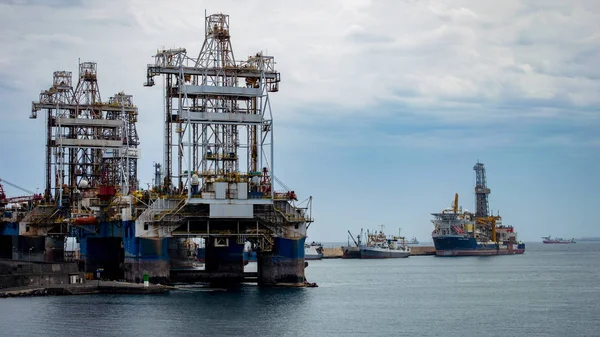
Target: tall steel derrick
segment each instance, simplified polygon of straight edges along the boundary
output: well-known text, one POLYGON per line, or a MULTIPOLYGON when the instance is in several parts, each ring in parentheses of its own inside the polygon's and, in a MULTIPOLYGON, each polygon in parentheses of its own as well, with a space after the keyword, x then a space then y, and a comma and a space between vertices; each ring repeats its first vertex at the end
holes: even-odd
POLYGON ((476 193, 476 211, 475 215, 477 218, 489 216, 489 210, 488 195, 491 192, 489 188, 487 188, 486 177, 486 173, 485 168, 483 163, 477 162, 473 168, 475 170, 476 174, 475 195, 476 193))
POLYGON ((199 183, 198 193, 211 192, 211 183, 219 181, 244 181, 250 183, 250 192, 260 184, 262 193, 273 196, 268 171, 273 175, 273 155, 272 120, 268 92, 277 92, 280 75, 274 68, 274 58, 259 53, 241 62, 236 62, 230 40, 228 15, 216 14, 205 17, 205 41, 197 58, 188 57, 186 49, 161 50, 156 53, 154 64, 148 65, 146 86, 154 86, 154 76, 164 75, 165 95, 165 141, 163 189, 170 192, 187 193, 191 198, 194 175, 198 175, 199 183), (177 167, 173 162, 173 149, 177 147, 177 167))
POLYGON ((137 148, 139 141, 135 125, 138 112, 132 101, 132 96, 119 93, 112 97, 105 103, 101 100, 97 77, 97 64, 92 62, 79 63, 79 75, 77 87, 73 90, 71 72, 63 71, 54 72, 53 84, 50 89, 42 91, 38 102, 33 102, 31 118, 37 118, 38 111, 45 110, 46 126, 46 139, 45 196, 47 200, 54 198, 61 204, 64 196, 70 197, 79 187, 94 191, 103 184, 126 186, 129 190, 137 188, 137 148))
POLYGON ((139 189, 137 177, 137 161, 139 157, 139 138, 136 127, 137 117, 137 109, 133 103, 133 96, 125 94, 124 92, 120 92, 109 98, 107 105, 113 107, 121 108, 120 112, 112 111, 106 115, 113 119, 123 121, 123 127, 121 130, 120 138, 123 142, 122 147, 111 152, 105 150, 103 159, 104 165, 107 169, 105 176, 106 181, 116 183, 121 185, 121 190, 126 193, 139 189), (112 172, 112 176, 107 174, 112 172))

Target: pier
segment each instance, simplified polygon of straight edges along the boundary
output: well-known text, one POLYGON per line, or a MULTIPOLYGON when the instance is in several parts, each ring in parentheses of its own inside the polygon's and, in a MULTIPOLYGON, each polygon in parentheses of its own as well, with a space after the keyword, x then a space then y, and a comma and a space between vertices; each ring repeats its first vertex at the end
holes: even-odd
MULTIPOLYGON (((416 256, 435 255, 435 246, 410 246, 410 256, 416 256)), ((323 259, 329 259, 342 258, 343 254, 343 251, 341 247, 336 247, 332 248, 323 248, 323 259)))

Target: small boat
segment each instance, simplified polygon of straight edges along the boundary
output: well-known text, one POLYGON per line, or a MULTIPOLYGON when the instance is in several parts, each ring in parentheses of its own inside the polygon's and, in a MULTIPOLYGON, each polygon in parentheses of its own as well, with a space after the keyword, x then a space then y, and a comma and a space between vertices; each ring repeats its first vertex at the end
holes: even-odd
POLYGON ((306 244, 305 245, 305 260, 318 260, 322 259, 323 255, 323 248, 321 244, 313 241, 310 245, 306 244))

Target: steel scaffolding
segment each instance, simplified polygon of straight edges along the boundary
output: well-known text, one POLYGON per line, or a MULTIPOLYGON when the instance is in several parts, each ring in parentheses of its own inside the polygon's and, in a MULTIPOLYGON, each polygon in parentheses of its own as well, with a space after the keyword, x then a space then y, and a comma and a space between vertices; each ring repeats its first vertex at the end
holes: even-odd
POLYGON ((187 194, 190 199, 193 194, 205 194, 210 198, 211 193, 215 193, 214 182, 248 182, 249 191, 272 199, 274 192, 270 184, 273 173, 273 147, 272 118, 268 93, 277 91, 281 76, 275 69, 274 58, 258 53, 241 62, 236 62, 230 40, 228 15, 216 14, 205 17, 205 40, 197 58, 190 57, 185 49, 159 50, 155 56, 155 63, 148 65, 146 86, 155 85, 154 76, 164 75, 165 113, 165 135, 163 191, 170 193, 187 194), (172 151, 177 147, 177 164, 175 168, 172 151))
POLYGON ((53 86, 40 93, 39 102, 32 102, 32 112, 30 118, 36 119, 39 110, 45 110, 46 128, 45 189, 45 200, 55 199, 60 206, 65 202, 70 203, 74 196, 81 188, 92 194, 98 193, 99 186, 110 186, 126 194, 138 187, 137 172, 138 147, 139 143, 136 127, 138 111, 132 101, 132 96, 121 92, 112 97, 105 103, 101 100, 97 77, 97 64, 92 62, 79 63, 79 75, 77 87, 73 91, 71 71, 54 71, 53 86))

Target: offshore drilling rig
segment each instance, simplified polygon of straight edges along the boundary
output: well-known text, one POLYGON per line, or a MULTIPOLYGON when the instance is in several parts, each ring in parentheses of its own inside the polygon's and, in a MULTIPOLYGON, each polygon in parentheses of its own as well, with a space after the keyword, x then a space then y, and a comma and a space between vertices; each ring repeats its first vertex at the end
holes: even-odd
POLYGON ((72 73, 68 71, 55 71, 51 88, 40 92, 39 101, 32 103, 31 119, 36 119, 40 111, 44 112, 46 128, 45 185, 43 200, 30 211, 23 213, 18 220, 18 236, 28 238, 28 243, 20 243, 17 247, 20 251, 35 250, 40 260, 55 262, 64 260, 64 245, 66 237, 75 237, 80 243, 81 271, 91 274, 99 268, 106 269, 105 278, 127 279, 125 256, 136 252, 129 249, 125 254, 125 244, 132 244, 124 235, 133 225, 131 212, 132 198, 129 194, 138 188, 137 167, 139 139, 136 128, 138 112, 131 95, 120 92, 102 102, 98 81, 97 63, 92 62, 79 63, 78 82, 73 90, 72 73), (41 240, 45 241, 41 247, 32 247, 41 240))
POLYGON ((304 243, 308 224, 312 222, 310 213, 312 197, 298 204, 296 194, 274 176, 273 123, 268 94, 279 90, 280 75, 275 69, 274 58, 258 53, 241 62, 235 60, 229 34, 229 17, 220 13, 205 17, 205 41, 197 58, 189 57, 185 49, 159 50, 155 56, 155 64, 148 65, 146 86, 154 86, 154 76, 164 76, 164 161, 156 166, 155 187, 150 191, 140 191, 137 173, 140 144, 136 128, 138 112, 131 96, 121 92, 102 102, 98 82, 97 64, 91 62, 79 63, 78 84, 73 88, 71 71, 55 71, 52 86, 40 94, 39 101, 33 102, 31 118, 35 119, 42 111, 46 125, 45 192, 29 204, 31 208, 2 213, 0 233, 2 257, 21 258, 27 254, 30 260, 51 262, 69 259, 63 253, 65 237, 75 237, 80 245, 80 268, 91 278, 101 269, 103 278, 139 281, 147 274, 152 282, 168 282, 179 248, 193 238, 203 238, 205 243, 205 278, 214 283, 241 282, 244 278, 243 248, 248 241, 257 252, 258 285, 305 285, 304 243), (17 254, 3 251, 12 245, 17 254), (275 190, 277 182, 284 190, 275 190))
POLYGON ((243 276, 243 250, 245 242, 250 241, 257 251, 258 281, 261 285, 290 284, 304 284, 304 244, 307 226, 312 220, 309 213, 311 199, 306 199, 306 207, 296 206, 297 196, 293 190, 275 191, 273 121, 268 94, 279 90, 280 74, 275 69, 274 58, 260 53, 250 56, 244 61, 236 61, 230 39, 229 15, 215 14, 205 17, 205 40, 197 58, 189 56, 185 49, 159 50, 155 56, 155 63, 148 65, 146 86, 154 86, 154 76, 164 76, 165 113, 164 144, 164 176, 158 188, 162 194, 136 220, 136 236, 144 238, 186 238, 191 236, 206 238, 206 271, 215 279, 236 280, 243 276), (173 161, 173 150, 177 151, 177 162, 173 161))

